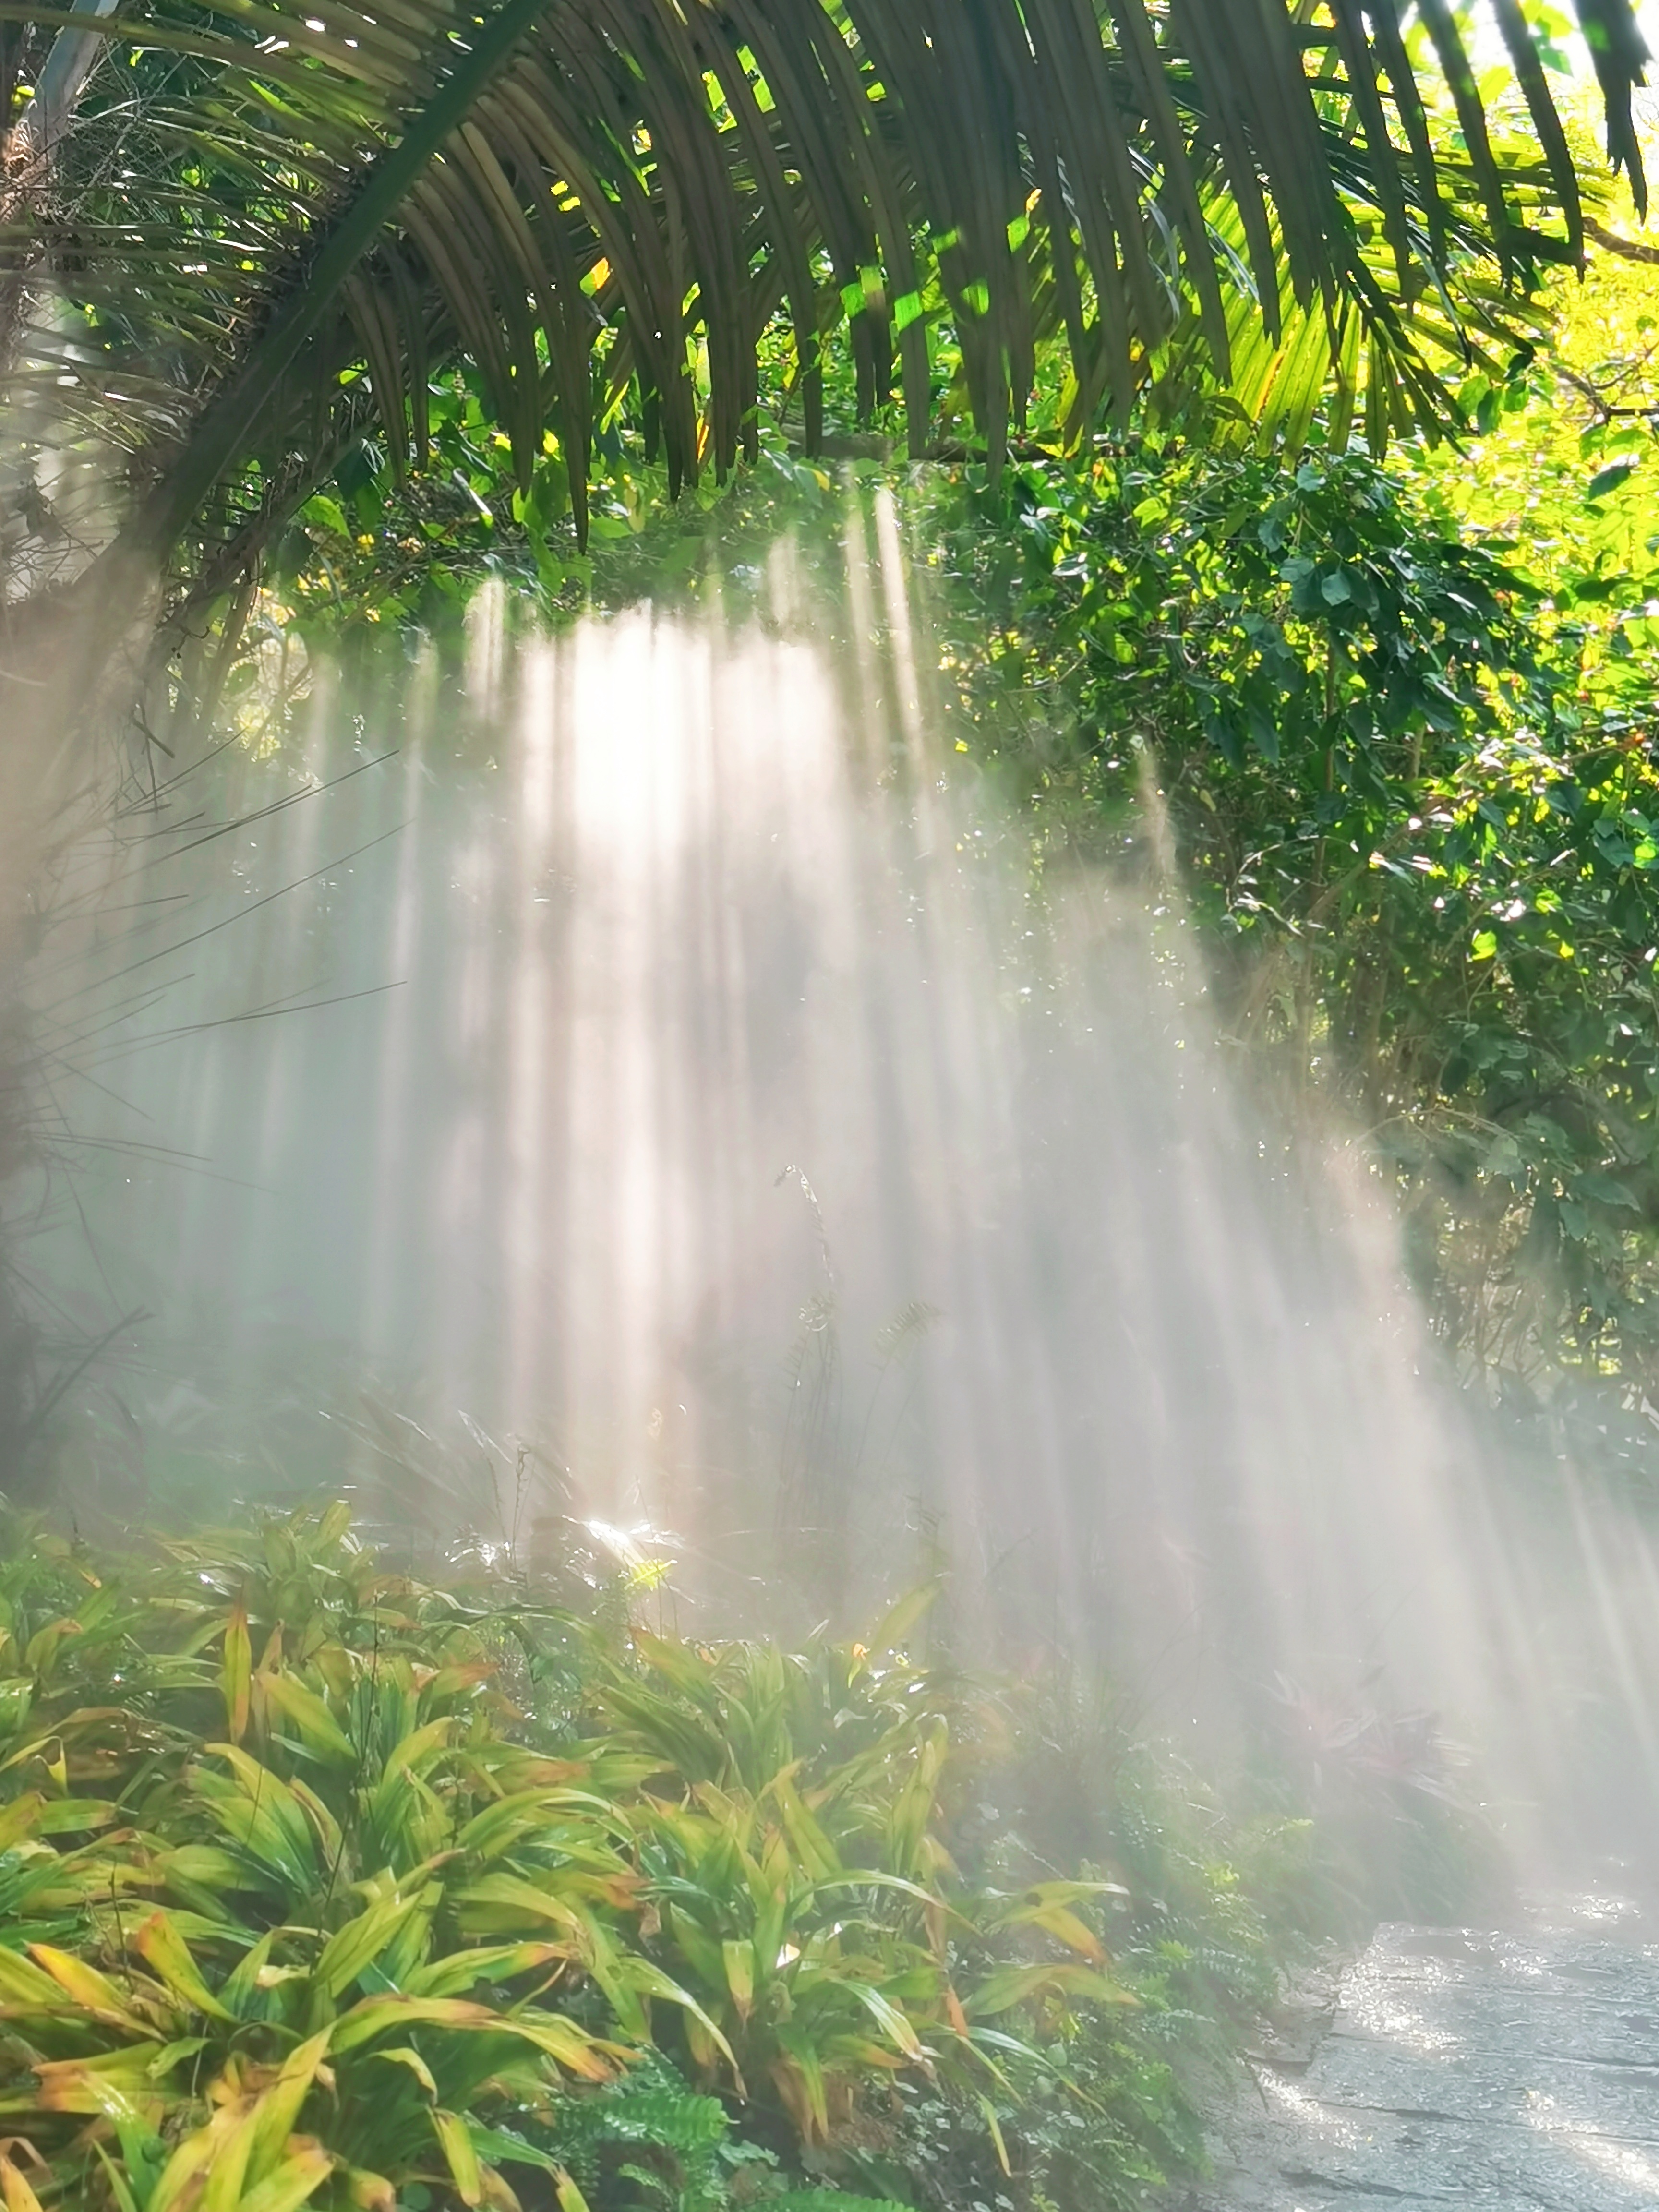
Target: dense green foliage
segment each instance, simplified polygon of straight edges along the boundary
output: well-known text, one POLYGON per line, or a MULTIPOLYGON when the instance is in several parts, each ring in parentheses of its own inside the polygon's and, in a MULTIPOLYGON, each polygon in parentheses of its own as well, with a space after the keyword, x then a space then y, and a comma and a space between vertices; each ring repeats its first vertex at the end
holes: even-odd
MULTIPOLYGON (((763 423, 790 416, 811 453, 840 411, 903 430, 913 457, 966 434, 996 459, 1028 428, 1070 441, 1136 400, 1223 387, 1250 416, 1302 435, 1322 393, 1380 449, 1395 432, 1441 426, 1460 363, 1525 330, 1540 270, 1580 257, 1585 192, 1550 80, 1559 21, 1509 0, 1495 19, 1512 68, 1484 82, 1462 10, 1424 4, 1407 22, 1341 0, 1037 5, 1006 0, 919 13, 912 0, 779 0, 696 9, 621 0, 599 19, 561 0, 511 0, 468 14, 407 0, 395 33, 359 12, 327 21, 283 1, 85 11, 73 26, 23 0, 0 0, 0 219, 14 242, 0 303, 0 376, 23 408, 3 496, 23 526, 0 534, 1 611, 87 568, 85 596, 136 610, 157 561, 187 585, 175 648, 216 603, 223 615, 292 514, 370 432, 395 477, 433 464, 432 372, 465 367, 511 458, 518 492, 568 509, 584 538, 589 470, 624 425, 676 491, 756 455, 763 423), (562 480, 532 483, 548 436, 559 442, 562 480), (28 288, 64 302, 64 327, 30 311, 28 288), (100 467, 100 437, 129 465, 100 467)), ((1644 191, 1629 99, 1645 58, 1630 0, 1577 0, 1601 86, 1610 156, 1644 191)))
MULTIPOLYGON (((1192 2149, 1189 2111, 1149 2030, 1182 1978, 1175 1948, 1138 1975, 1122 1890, 1103 1879, 969 1886, 951 1864, 948 1823, 983 1757, 966 1686, 902 1657, 901 1616, 865 1648, 705 1650, 629 1628, 614 1605, 583 1620, 524 1586, 449 1592, 411 1580, 355 1543, 339 1506, 222 1539, 167 1544, 129 1580, 59 1538, 14 1529, 0 1583, 7 1670, 0 1756, 0 1976, 7 2004, 0 2063, 8 2204, 241 2207, 536 2201, 550 2184, 563 2208, 765 2201, 777 2212, 807 2212, 801 2192, 876 2175, 888 2197, 933 2148, 975 2176, 975 2194, 1042 2191, 1055 2129, 1105 2161, 1077 2202, 1113 2203, 1127 2180, 1192 2149)), ((1261 1922, 1232 1916, 1241 1961, 1261 1959, 1261 1922)))
MULTIPOLYGON (((452 1569, 443 1588, 359 1545, 339 1504, 109 1560, 41 1528, 8 1521, 0 1548, 0 2177, 11 2212, 63 2203, 127 2212, 536 2203, 599 2212, 861 2212, 860 2199, 915 2207, 1112 2208, 1197 2159, 1194 2076, 1273 1996, 1275 1947, 1382 1904, 1340 1820, 1328 1836, 1265 1797, 1245 1825, 1071 1696, 969 1680, 908 1656, 932 1592, 902 1601, 863 1645, 698 1645, 631 1622, 650 1592, 452 1569)), ((1420 1834, 1432 1792, 1413 1784, 1372 1814, 1420 1834)))
POLYGON ((1607 679, 1588 677, 1566 625, 1540 629, 1538 591, 1487 546, 1449 536, 1400 481, 1364 459, 1237 458, 1152 438, 1120 445, 1083 467, 1027 468, 997 498, 968 485, 943 534, 948 661, 988 750, 1016 764, 1048 854, 1121 824, 1150 772, 1218 962, 1226 1016, 1297 1093, 1315 1084, 1340 1100, 1399 1176, 1443 1327, 1477 1365, 1525 1369, 1539 1353, 1648 1375, 1655 1346, 1649 1286, 1659 1193, 1652 1169, 1659 1065, 1652 969, 1659 933, 1659 786, 1630 673, 1654 665, 1653 623, 1626 621, 1607 679))
MULTIPOLYGON (((1471 138, 1467 88, 1431 87, 1411 176, 1407 79, 1340 47, 1358 9, 1304 10, 1320 34, 1279 59, 1331 175, 1298 242, 1293 163, 1255 217, 1218 106, 1155 10, 1174 121, 1149 97, 1133 175, 1095 180, 1096 220, 1073 234, 1075 118, 1039 100, 963 259, 960 179, 903 169, 900 137, 957 159, 973 135, 890 92, 856 24, 908 19, 874 1, 810 14, 854 76, 837 111, 872 167, 907 175, 896 219, 867 176, 836 235, 834 134, 792 185, 767 167, 778 111, 752 53, 658 55, 549 153, 531 91, 479 105, 468 156, 428 162, 424 206, 366 227, 288 363, 262 357, 297 296, 286 234, 351 223, 345 176, 380 173, 446 96, 422 80, 318 120, 266 99, 236 9, 146 9, 173 44, 133 58, 158 195, 193 210, 204 259, 134 285, 131 238, 82 224, 83 385, 26 363, 35 399, 135 422, 133 465, 53 513, 25 450, 9 483, 9 604, 120 526, 184 553, 146 709, 181 757, 196 720, 264 744, 304 685, 307 652, 458 633, 481 578, 502 583, 526 626, 641 593, 740 594, 738 550, 793 521, 825 546, 872 479, 901 498, 957 744, 1029 827, 1036 878, 1167 839, 1246 1066, 1311 1127, 1354 1130, 1400 1197, 1425 1297, 1464 1372, 1522 1398, 1612 1383, 1634 1419, 1659 1385, 1659 833, 1649 318, 1624 264, 1593 264, 1596 302, 1541 349, 1540 242, 1504 225, 1576 201, 1539 174, 1513 88, 1471 138), (157 119, 160 89, 209 102, 232 85, 212 143, 157 119), (1194 201, 1160 264, 1156 180, 1191 168, 1194 201), (1463 443, 1379 458, 1391 437, 1461 413, 1463 443), (161 347, 191 362, 196 415, 166 376, 132 392, 161 347), (678 193, 713 147, 702 230, 678 193), (1335 273, 1342 309, 1326 322, 1310 276, 1335 273), (942 466, 902 472, 897 441, 942 466)), ((1198 2158, 1194 2079, 1270 1998, 1284 1948, 1385 1910, 1455 1911, 1484 1869, 1429 1746, 1372 1719, 1322 1746, 1322 1775, 1254 1774, 1239 1811, 1060 1690, 970 1683, 909 1655, 913 1620, 892 1620, 864 1646, 701 1645, 641 1628, 624 1592, 410 1575, 357 1545, 340 1507, 113 1565, 42 1530, 9 1529, 0 1578, 0 2188, 9 2212, 555 2204, 563 2212, 1107 2212, 1198 2158)), ((353 72, 351 40, 312 25, 310 57, 270 63, 294 94, 353 72)), ((105 86, 58 181, 70 198, 99 165, 105 86)), ((1239 125, 1266 143, 1267 72, 1239 125)), ((1115 36, 1101 47, 1121 106, 1127 64, 1115 36)), ((963 68, 966 111, 998 76, 963 68)))
POLYGON ((1611 249, 1553 295, 1551 343, 1467 384, 1460 446, 1372 461, 1235 449, 1206 433, 1117 441, 1083 462, 1029 465, 995 495, 969 473, 930 507, 946 673, 974 738, 1029 805, 1042 860, 1119 843, 1152 786, 1212 959, 1224 1025, 1283 1107, 1354 1133, 1401 1196, 1417 1278, 1462 1370, 1509 1404, 1567 1416, 1574 1449, 1626 1470, 1650 1454, 1639 1402, 1654 1387, 1659 1070, 1659 784, 1651 742, 1659 660, 1650 269, 1611 249))
MULTIPOLYGON (((1643 197, 1628 97, 1643 56, 1625 0, 1583 0, 1598 112, 1567 86, 1566 15, 1528 0, 1494 19, 1512 68, 1481 72, 1465 10, 1263 5, 1242 39, 1234 5, 991 8, 922 33, 908 3, 680 11, 629 0, 599 31, 567 5, 482 11, 468 41, 422 4, 398 37, 294 11, 146 5, 65 28, 18 3, 0 26, 0 126, 10 131, 5 220, 30 241, 0 299, 0 371, 21 404, 0 489, 7 671, 79 672, 100 656, 64 650, 50 591, 80 577, 101 621, 168 570, 137 729, 176 757, 226 715, 263 744, 305 682, 306 652, 386 631, 453 633, 481 575, 499 578, 527 623, 631 589, 720 588, 735 507, 765 531, 910 453, 947 465, 911 503, 918 550, 934 552, 949 675, 980 735, 1035 805, 1039 849, 1100 842, 1152 763, 1224 975, 1230 1020, 1289 1096, 1333 1094, 1400 1181, 1423 1285, 1471 1371, 1647 1377, 1653 1360, 1652 776, 1642 740, 1656 660, 1641 458, 1651 441, 1644 265, 1595 255, 1585 302, 1547 281, 1614 208, 1592 128, 1643 197), (29 283, 59 287, 65 326, 29 309, 29 283), (1440 444, 1457 424, 1482 438, 1479 471, 1440 444)), ((75 706, 27 680, 49 726, 75 706)))
POLYGON ((1642 278, 1604 255, 1584 298, 1566 291, 1559 348, 1465 388, 1470 440, 1461 459, 1416 451, 1383 466, 1359 457, 1242 449, 1214 423, 1103 441, 1076 460, 1033 454, 993 484, 971 465, 899 481, 873 459, 829 473, 769 447, 758 471, 721 500, 666 509, 662 481, 619 453, 594 509, 608 532, 582 556, 507 482, 479 401, 461 389, 450 420, 468 495, 410 538, 405 493, 361 470, 306 512, 286 544, 281 609, 289 633, 328 651, 392 625, 453 630, 480 574, 501 576, 526 621, 646 592, 730 599, 769 532, 792 526, 831 574, 842 496, 884 476, 903 497, 957 735, 1030 817, 1040 866, 1121 849, 1151 781, 1215 968, 1225 1024, 1283 1103, 1335 1110, 1401 1191, 1418 1279, 1465 1371, 1547 1397, 1611 1374, 1647 1386, 1659 1345, 1653 1285, 1659 1049, 1652 972, 1659 933, 1659 787, 1649 742, 1659 628, 1649 609, 1656 515, 1644 465, 1653 431, 1635 409, 1646 393, 1642 278))
MULTIPOLYGON (((562 2212, 1109 2212, 1200 2159, 1195 2082, 1272 1998, 1286 1950, 1384 1911, 1456 1912, 1490 1870, 1427 1739, 1370 1717, 1320 1741, 1316 1774, 1264 1758, 1231 1804, 1064 1686, 975 1683, 913 1656, 919 1607, 852 1645, 701 1644, 641 1626, 637 1592, 452 1567, 425 1581, 358 1544, 338 1506, 113 1563, 44 1529, 9 1525, 0 1561, 0 2174, 7 2212, 555 2205, 562 2212)), ((872 481, 901 499, 956 744, 1030 830, 1035 877, 1167 843, 1246 1066, 1311 1127, 1354 1129, 1400 1196, 1425 1297, 1466 1374, 1555 1398, 1612 1380, 1632 1413, 1659 1383, 1659 783, 1650 728, 1659 656, 1644 310, 1599 263, 1601 352, 1493 352, 1458 397, 1480 465, 1419 446, 1389 464, 1341 452, 1361 405, 1358 315, 1335 362, 1315 318, 1270 334, 1241 291, 1231 316, 1241 401, 1217 406, 1183 324, 1131 428, 1089 438, 1053 246, 1004 227, 1020 276, 997 312, 1047 318, 1012 406, 1034 436, 1000 472, 966 457, 975 416, 1001 443, 1012 404, 975 358, 981 308, 945 269, 890 305, 877 268, 812 264, 807 299, 756 319, 772 416, 733 398, 731 364, 646 361, 622 275, 591 250, 568 304, 608 343, 556 401, 532 410, 483 321, 441 331, 438 369, 398 330, 386 362, 356 360, 368 283, 318 343, 333 386, 316 453, 248 460, 161 692, 177 743, 197 717, 264 744, 304 685, 308 653, 459 632, 481 579, 502 583, 526 626, 644 592, 730 598, 755 546, 789 523, 824 550, 872 481), (942 432, 938 471, 900 472, 892 336, 908 331, 910 417, 942 432), (720 495, 696 465, 709 441, 755 466, 720 495), (843 434, 841 461, 803 458, 826 426, 843 434), (849 351, 803 368, 841 321, 849 351)), ((1527 283, 1499 295, 1466 239, 1459 307, 1516 342, 1538 322, 1527 283)), ((1366 324, 1375 447, 1409 416, 1384 313, 1366 324)), ((1238 211, 1209 191, 1205 238, 1245 252, 1238 211)), ((510 331, 533 381, 562 323, 510 331)), ((406 242, 374 265, 374 283, 407 286, 406 242)), ((1391 258, 1384 207, 1363 264, 1391 258)), ((1474 163, 1447 191, 1479 198, 1474 163)))

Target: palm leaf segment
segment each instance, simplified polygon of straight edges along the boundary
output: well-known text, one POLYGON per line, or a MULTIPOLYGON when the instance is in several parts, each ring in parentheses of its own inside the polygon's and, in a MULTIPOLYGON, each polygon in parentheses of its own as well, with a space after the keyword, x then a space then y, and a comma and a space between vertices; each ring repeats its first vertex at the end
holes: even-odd
MULTIPOLYGON (((487 15, 449 0, 138 0, 115 14, 0 0, 0 71, 17 78, 52 49, 59 96, 12 131, 2 276, 18 323, 24 295, 60 303, 11 340, 13 388, 130 453, 139 488, 121 543, 164 553, 199 521, 223 550, 252 539, 376 414, 394 470, 426 454, 428 376, 460 354, 476 362, 525 483, 550 427, 561 441, 579 531, 595 420, 631 392, 674 490, 708 464, 723 472, 755 439, 762 345, 782 338, 809 451, 821 437, 827 348, 849 348, 861 412, 899 392, 913 453, 927 449, 933 410, 930 328, 954 326, 967 398, 994 465, 1022 415, 1045 339, 1064 338, 1074 429, 1182 357, 1225 382, 1239 353, 1273 356, 1299 318, 1301 351, 1352 380, 1360 334, 1375 350, 1372 436, 1443 401, 1413 326, 1422 302, 1440 313, 1460 245, 1494 254, 1504 278, 1543 258, 1577 258, 1583 233, 1574 168, 1519 0, 1496 0, 1540 158, 1504 165, 1448 0, 1419 0, 1405 26, 1392 0, 505 0, 487 15), (1423 86, 1448 94, 1465 152, 1450 163, 1437 153, 1423 86)), ((1644 191, 1629 100, 1645 58, 1627 0, 1577 0, 1607 100, 1611 153, 1644 191)))

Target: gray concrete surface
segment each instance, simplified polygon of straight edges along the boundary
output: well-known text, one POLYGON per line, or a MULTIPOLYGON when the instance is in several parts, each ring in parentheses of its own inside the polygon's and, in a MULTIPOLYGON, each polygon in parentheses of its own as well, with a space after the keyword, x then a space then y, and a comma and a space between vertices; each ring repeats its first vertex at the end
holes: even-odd
POLYGON ((1626 2212, 1659 2206, 1659 1935, 1634 1907, 1592 1894, 1540 1905, 1522 1930, 1505 1934, 1387 1926, 1346 1973, 1304 1992, 1299 2023, 1252 2059, 1255 2083, 1217 2116, 1212 2135, 1216 2176, 1188 2200, 1192 2212, 1342 2212, 1369 2203, 1405 2212, 1451 2205, 1514 2212, 1626 2212))

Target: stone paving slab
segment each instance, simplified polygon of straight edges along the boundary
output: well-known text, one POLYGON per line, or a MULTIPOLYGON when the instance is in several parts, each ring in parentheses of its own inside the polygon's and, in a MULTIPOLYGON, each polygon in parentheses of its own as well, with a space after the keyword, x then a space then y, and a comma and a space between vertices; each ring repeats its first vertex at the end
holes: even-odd
POLYGON ((1278 2166, 1284 2206, 1308 2212, 1365 2197, 1395 2199, 1406 2196, 1442 2203, 1572 2208, 1571 2212, 1620 2212, 1659 2203, 1659 2140, 1635 2143, 1583 2124, 1580 2115, 1540 2114, 1538 2125, 1510 2116, 1467 2122, 1340 2108, 1301 2094, 1285 2105, 1282 2085, 1264 2083, 1269 2111, 1281 2104, 1281 2124, 1296 2140, 1278 2166))
POLYGON ((1649 2141, 1659 2149, 1659 2063, 1606 2066, 1530 2050, 1513 2055, 1498 2049, 1449 2051, 1434 2057, 1404 2052, 1369 2037, 1351 2039, 1335 2033, 1321 2051, 1317 2078, 1318 2100, 1326 2106, 1356 2113, 1369 2110, 1463 2124, 1524 2124, 1535 2132, 1547 2129, 1554 2116, 1571 2113, 1595 2130, 1649 2141))
POLYGON ((1370 2203, 1402 2212, 1451 2205, 1518 2212, 1627 2212, 1659 2207, 1659 1944, 1601 1930, 1611 1913, 1596 1911, 1588 1929, 1582 1912, 1540 1916, 1539 1925, 1510 1933, 1386 1927, 1343 1978, 1334 2019, 1305 2055, 1263 2058, 1255 2067, 1256 2094, 1243 2094, 1215 2130, 1217 2179, 1189 2199, 1191 2212, 1347 2212, 1370 2203))
POLYGON ((1351 2040, 1432 2057, 1443 2051, 1482 2055, 1518 2068, 1531 2054, 1581 2065, 1640 2069, 1659 2064, 1659 2021, 1639 2005, 1588 1997, 1516 1996, 1510 1993, 1367 1992, 1346 2019, 1343 2033, 1351 2040))

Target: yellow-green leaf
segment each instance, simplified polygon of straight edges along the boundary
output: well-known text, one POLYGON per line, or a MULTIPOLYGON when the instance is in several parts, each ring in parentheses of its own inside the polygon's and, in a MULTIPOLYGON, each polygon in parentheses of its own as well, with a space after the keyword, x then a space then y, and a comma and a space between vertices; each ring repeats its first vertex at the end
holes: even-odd
POLYGON ((407 2068, 430 2097, 435 2100, 438 2093, 436 2082, 426 2062, 413 2046, 398 2046, 392 2049, 370 2054, 374 2060, 396 2063, 407 2068))
POLYGON ((397 2195, 393 2185, 386 2177, 368 2170, 346 2167, 341 2170, 340 2177, 349 2202, 361 2212, 397 2212, 397 2195))
POLYGON ((313 1982, 331 1997, 339 1997, 385 1948, 416 1905, 417 1899, 395 1897, 380 1901, 336 1932, 325 1945, 313 1972, 313 1982))
POLYGON ((746 1941, 726 1940, 721 1947, 726 1982, 741 2021, 746 2022, 753 2008, 755 1983, 755 1954, 752 1943, 746 1941))
POLYGON ((284 2061, 276 2081, 260 2100, 255 2113, 253 2133, 246 2168, 248 2184, 264 2184, 285 2171, 283 2154, 328 2045, 326 2029, 296 2047, 284 2061))
POLYGON ((792 1767, 775 1776, 768 1789, 778 1809, 791 1843, 805 1867, 815 1879, 830 1879, 843 1872, 841 1858, 826 1833, 801 1800, 793 1780, 795 1768, 792 1767))
POLYGON ((351 1509, 344 1500, 336 1500, 322 1515, 318 1526, 318 1548, 334 1546, 349 1533, 351 1522, 351 1509))
POLYGON ((1095 2003, 1133 2006, 1137 2001, 1132 1994, 1091 1968, 1038 1965, 1000 1969, 992 1973, 966 2000, 965 2009, 969 2018, 994 2017, 1038 1996, 1054 1995, 1079 1998, 1095 2003))
POLYGON ((884 1654, 898 1648, 912 1629, 936 1603, 941 1593, 943 1583, 936 1577, 902 1595, 871 1631, 866 1642, 869 1651, 884 1654))
POLYGON ((110 2157, 102 2144, 94 2144, 94 2149, 103 2170, 106 2181, 119 2212, 138 2212, 138 2206, 125 2176, 110 2157))
POLYGON ((975 2092, 976 2098, 992 2137, 1000 2166, 1005 2176, 1012 2175, 1012 2167, 1005 2139, 997 2113, 989 2100, 982 2093, 975 2092))
POLYGON ((413 1972, 403 1984, 405 1993, 412 1996, 454 1996, 473 1987, 479 1980, 494 1981, 516 1977, 568 1961, 573 1954, 569 1947, 557 1944, 528 1942, 457 1952, 413 1972))
POLYGON ((482 2176, 477 2154, 463 2118, 441 2109, 433 2111, 432 2120, 457 2190, 465 2205, 475 2208, 482 2202, 483 2193, 482 2176))
POLYGON ((590 2212, 585 2196, 568 2170, 560 2168, 556 2185, 557 2199, 561 2212, 590 2212))
POLYGON ((256 2136, 257 2107, 234 2115, 234 2106, 223 2108, 205 2130, 211 2146, 197 2212, 240 2212, 246 2179, 256 2136))
POLYGON ((40 2201, 29 2181, 8 2154, 0 2151, 0 2198, 3 2199, 5 2212, 41 2212, 40 2201))
POLYGON ((118 2025, 143 2037, 161 2040, 159 2031, 132 2011, 116 1985, 100 1972, 85 1962, 52 1946, 36 1942, 28 1946, 32 1958, 74 2002, 97 2017, 118 2025))
POLYGON ((0 1944, 0 1996, 9 2006, 25 2008, 33 2011, 52 2011, 61 2008, 62 1990, 59 1982, 5 1947, 0 1944))
POLYGON ((249 1720, 252 1669, 252 1649, 246 1605, 239 1598, 225 1629, 222 1671, 222 1690, 226 1707, 228 1731, 233 1741, 240 1745, 246 1735, 249 1720))
POLYGON ((341 1764, 354 1764, 357 1754, 352 1744, 320 1697, 291 1674, 273 1672, 263 1677, 265 1697, 295 1729, 303 1745, 313 1753, 341 1764))
POLYGON ((27 1792, 0 1809, 0 1851, 9 1850, 30 1833, 35 1825, 37 1817, 46 1801, 40 1792, 27 1792))
POLYGON ((695 1998, 654 1963, 635 1954, 622 1960, 619 1972, 630 1990, 642 1996, 655 1996, 682 2008, 700 2022, 714 2040, 718 2047, 735 2067, 736 2060, 731 2047, 723 2033, 695 1998))
POLYGON ((164 1911, 157 1911, 143 1922, 135 1940, 135 1947, 172 1994, 196 2011, 222 2021, 230 2022, 235 2016, 210 1990, 185 1940, 164 1911))
POLYGON ((905 2057, 914 2061, 923 2061, 926 2055, 914 2027, 903 2013, 872 1985, 849 1977, 844 1984, 860 2001, 885 2034, 905 2057))
POLYGON ((288 2158, 274 2172, 242 2197, 236 2212, 296 2212, 296 2208, 308 2202, 334 2169, 334 2160, 320 2145, 309 2145, 288 2158))

